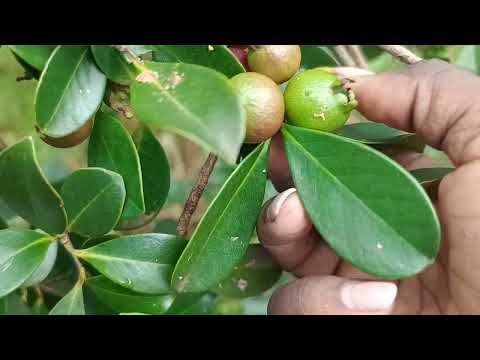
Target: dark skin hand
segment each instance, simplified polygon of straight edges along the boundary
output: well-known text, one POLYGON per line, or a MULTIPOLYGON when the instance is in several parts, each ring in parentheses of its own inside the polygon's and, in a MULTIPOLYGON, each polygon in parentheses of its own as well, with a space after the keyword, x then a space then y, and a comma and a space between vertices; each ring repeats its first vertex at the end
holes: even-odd
MULTIPOLYGON (((480 314, 480 78, 465 70, 438 60, 431 60, 408 66, 403 69, 370 76, 355 77, 351 86, 359 103, 358 110, 367 118, 401 130, 420 134, 430 146, 444 151, 457 169, 440 182, 434 200, 442 227, 441 249, 435 263, 416 276, 395 282, 387 281, 365 274, 339 258, 315 230, 293 187, 279 134, 273 139, 269 162, 269 177, 281 193, 266 204, 258 221, 257 231, 261 242, 283 268, 296 275, 297 279, 277 289, 270 301, 268 311, 272 314, 480 314)), ((393 158, 408 169, 435 166, 434 162, 422 154, 409 152, 391 154, 393 158)))

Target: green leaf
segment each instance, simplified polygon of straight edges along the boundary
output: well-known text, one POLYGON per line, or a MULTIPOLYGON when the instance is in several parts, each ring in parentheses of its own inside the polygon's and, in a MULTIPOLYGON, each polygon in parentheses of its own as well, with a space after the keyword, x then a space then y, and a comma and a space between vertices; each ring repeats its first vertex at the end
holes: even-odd
POLYGON ((125 200, 125 190, 123 181, 121 176, 111 171, 99 168, 86 168, 77 170, 66 179, 61 189, 61 193, 65 203, 65 208, 68 215, 68 230, 84 236, 100 236, 105 234, 112 230, 118 222, 125 200))
POLYGON ((127 45, 129 49, 135 53, 137 55, 143 55, 155 49, 156 48, 152 45, 127 45))
POLYGON ((148 79, 143 82, 135 81, 131 88, 131 103, 134 112, 139 119, 155 129, 159 128, 174 132, 186 137, 202 146, 208 151, 214 152, 231 164, 235 164, 240 148, 244 140, 246 128, 245 113, 236 94, 225 76, 211 69, 199 65, 145 62, 146 66, 152 71, 158 75, 158 79, 151 75, 152 79, 148 79))
POLYGON ((401 131, 382 124, 370 122, 363 122, 359 123, 346 125, 339 129, 338 134, 339 135, 370 145, 385 145, 406 148, 419 151, 421 152, 425 146, 424 142, 418 135, 401 131))
POLYGON ((276 264, 269 253, 259 244, 251 244, 248 249, 247 252, 240 263, 236 266, 230 275, 215 288, 215 292, 222 296, 230 298, 242 298, 255 296, 259 295, 274 286, 279 279, 282 273, 282 269, 276 264))
POLYGON ((14 292, 9 294, 6 296, 0 299, 0 315, 31 315, 31 311, 25 302, 24 302, 19 294, 14 292))
POLYGON ((4 219, 0 218, 0 230, 2 230, 8 228, 8 225, 4 219))
POLYGON ((58 46, 56 45, 9 45, 10 50, 22 60, 37 70, 42 71, 55 48, 58 46))
POLYGON ((126 198, 122 218, 133 218, 141 215, 145 212, 145 208, 140 160, 134 143, 131 136, 122 124, 116 117, 104 112, 98 112, 96 116, 94 125, 90 139, 88 149, 88 163, 90 167, 101 167, 115 172, 122 176, 125 185, 126 193, 126 198))
POLYGON ((102 101, 106 86, 106 77, 96 66, 90 54, 88 45, 60 45, 53 52, 40 78, 36 94, 35 103, 36 119, 39 130, 44 134, 54 138, 60 138, 73 133, 84 125, 92 117, 99 107, 102 101))
POLYGON ((263 201, 266 182, 266 172, 269 141, 259 147, 244 160, 229 177, 220 191, 207 210, 187 245, 176 266, 172 279, 172 284, 177 292, 203 292, 216 285, 226 277, 240 261, 247 250, 260 210, 263 201))
POLYGON ((425 168, 417 169, 410 171, 411 175, 415 177, 421 184, 425 184, 433 182, 442 179, 442 178, 455 170, 455 168, 449 168, 425 168))
POLYGON ((138 71, 133 64, 128 63, 123 54, 109 45, 92 45, 91 50, 96 63, 101 71, 105 74, 108 79, 120 84, 129 85, 135 78, 138 74, 138 71))
POLYGON ((178 294, 175 298, 173 302, 167 312, 165 312, 165 315, 203 315, 212 314, 214 309, 215 305, 216 296, 214 294, 206 292, 208 293, 188 293, 178 294))
POLYGON ((37 269, 22 285, 24 287, 28 287, 39 283, 43 281, 49 274, 52 270, 54 266, 57 256, 58 246, 58 242, 54 240, 50 245, 43 261, 37 269))
POLYGON ((160 234, 143 234, 120 237, 84 250, 77 250, 76 254, 91 265, 108 278, 118 284, 137 292, 149 294, 165 294, 170 292, 170 279, 174 266, 186 244, 185 240, 172 235, 160 234))
POLYGON ((82 285, 78 282, 54 307, 50 312, 49 315, 85 315, 85 309, 83 296, 82 285))
POLYGON ((154 45, 155 50, 153 54, 153 59, 162 63, 164 59, 168 62, 172 62, 194 64, 200 65, 211 68, 220 72, 230 78, 245 71, 244 67, 232 52, 224 45, 154 45))
POLYGON ((435 210, 423 188, 406 170, 385 155, 365 145, 328 133, 299 128, 287 125, 282 130, 285 147, 294 182, 300 197, 315 227, 339 256, 362 271, 388 279, 397 279, 411 276, 421 271, 434 260, 439 248, 440 236, 439 222, 435 210))
POLYGON ((176 235, 174 234, 176 234, 177 221, 172 219, 163 219, 158 222, 155 226, 153 230, 153 232, 176 235))
POLYGON ((32 138, 28 137, 9 147, 0 154, 0 192, 0 196, 10 210, 15 212, 33 226, 52 234, 58 234, 63 233, 66 227, 66 215, 61 198, 48 181, 40 168, 36 157, 32 138))
POLYGON ((340 62, 336 58, 335 54, 327 46, 315 45, 300 45, 301 51, 301 63, 300 68, 305 70, 321 66, 327 66, 332 67, 341 66, 340 62))
POLYGON ((465 45, 460 51, 457 58, 455 62, 456 65, 463 67, 472 71, 477 74, 480 74, 480 45, 465 45))
POLYGON ((105 303, 119 313, 126 313, 139 312, 147 314, 162 314, 168 309, 172 302, 174 297, 173 295, 148 295, 134 292, 109 280, 101 275, 88 279, 87 284, 97 296, 99 300, 105 303))
POLYGON ((0 297, 3 297, 22 285, 36 270, 43 262, 53 239, 50 236, 30 230, 22 230, 6 229, 0 231, 0 297))
POLYGON ((145 213, 150 214, 157 213, 163 206, 167 198, 170 186, 170 166, 165 152, 161 144, 149 128, 145 127, 140 127, 133 136, 137 149, 141 167, 142 178, 144 189, 145 213))

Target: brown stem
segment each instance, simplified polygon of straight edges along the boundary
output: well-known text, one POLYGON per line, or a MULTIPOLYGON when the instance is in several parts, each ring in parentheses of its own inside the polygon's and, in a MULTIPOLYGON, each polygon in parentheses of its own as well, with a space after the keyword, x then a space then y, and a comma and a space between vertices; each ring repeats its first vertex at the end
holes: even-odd
POLYGON ((5 150, 3 149, 7 148, 7 145, 1 137, 0 140, 0 151, 5 150))
POLYGON ((67 233, 65 233, 59 240, 64 246, 66 250, 70 253, 73 259, 75 265, 78 271, 78 283, 84 283, 87 277, 85 268, 83 266, 78 258, 75 253, 75 250, 71 241, 67 233))
POLYGON ((385 51, 389 53, 403 62, 407 64, 413 64, 422 61, 423 59, 412 52, 406 48, 400 45, 376 45, 380 48, 385 51))
POLYGON ((352 67, 356 65, 350 54, 349 54, 345 45, 338 45, 334 47, 334 50, 336 54, 339 58, 342 64, 346 66, 352 67))
POLYGON ((347 45, 347 48, 356 66, 363 69, 368 69, 368 64, 365 56, 363 52, 363 51, 359 45, 347 45))
POLYGON ((210 153, 207 158, 200 171, 196 182, 189 195, 185 204, 177 225, 177 234, 181 236, 185 236, 187 234, 189 225, 192 217, 198 205, 200 199, 208 182, 210 176, 213 171, 217 158, 214 154, 210 153))

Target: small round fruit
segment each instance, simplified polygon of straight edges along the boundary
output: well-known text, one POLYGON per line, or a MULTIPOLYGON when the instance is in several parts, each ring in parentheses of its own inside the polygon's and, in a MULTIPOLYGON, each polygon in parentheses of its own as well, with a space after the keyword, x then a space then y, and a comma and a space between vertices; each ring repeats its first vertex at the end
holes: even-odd
POLYGON ((41 139, 46 143, 54 147, 59 148, 68 148, 76 146, 84 142, 90 135, 93 125, 93 121, 94 120, 90 119, 79 129, 73 133, 69 135, 60 138, 56 138, 43 134, 38 128, 37 130, 39 133, 41 139))
POLYGON ((251 71, 257 72, 267 76, 278 84, 280 84, 290 79, 299 69, 301 61, 301 51, 299 45, 253 45, 254 51, 250 50, 248 54, 248 63, 251 71))
POLYGON ((245 70, 249 71, 248 58, 248 47, 247 47, 243 45, 229 45, 229 50, 233 53, 243 66, 245 70))
POLYGON ((256 144, 270 138, 278 132, 283 123, 285 110, 282 93, 277 85, 272 80, 265 76, 257 73, 249 72, 236 75, 229 80, 236 91, 245 110, 247 121, 245 143, 256 144))
POLYGON ((329 132, 333 132, 342 127, 348 119, 351 112, 357 105, 353 92, 347 92, 342 86, 341 80, 333 73, 321 68, 317 68, 302 72, 290 80, 284 94, 287 122, 293 125, 308 128, 329 132))

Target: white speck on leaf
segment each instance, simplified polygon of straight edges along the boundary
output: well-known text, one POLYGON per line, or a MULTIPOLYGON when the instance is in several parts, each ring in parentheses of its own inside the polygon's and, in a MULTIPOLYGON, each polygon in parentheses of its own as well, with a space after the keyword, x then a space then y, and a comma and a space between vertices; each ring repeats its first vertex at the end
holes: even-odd
POLYGON ((245 291, 248 285, 248 282, 244 279, 239 279, 237 283, 237 287, 242 291, 245 291))
POLYGON ((229 239, 232 241, 235 241, 239 239, 239 237, 237 236, 233 236, 229 239))
POLYGON ((383 245, 381 243, 377 243, 376 246, 378 249, 383 249, 383 245))
POLYGON ((212 45, 208 45, 208 50, 210 51, 214 51, 214 47, 212 45))

